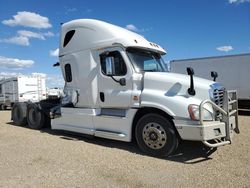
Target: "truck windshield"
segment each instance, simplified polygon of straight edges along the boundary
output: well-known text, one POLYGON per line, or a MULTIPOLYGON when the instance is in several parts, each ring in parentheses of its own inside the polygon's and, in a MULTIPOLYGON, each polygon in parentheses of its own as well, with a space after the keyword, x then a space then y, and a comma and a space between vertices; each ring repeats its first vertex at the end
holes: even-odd
POLYGON ((165 64, 164 63, 163 59, 162 59, 160 54, 152 51, 139 49, 137 48, 128 48, 127 51, 127 53, 135 68, 137 72, 167 72, 167 69, 165 64))

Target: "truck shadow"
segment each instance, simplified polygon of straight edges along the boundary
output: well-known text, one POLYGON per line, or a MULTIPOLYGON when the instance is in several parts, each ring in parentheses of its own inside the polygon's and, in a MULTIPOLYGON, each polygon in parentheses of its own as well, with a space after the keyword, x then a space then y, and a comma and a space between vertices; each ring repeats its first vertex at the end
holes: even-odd
MULTIPOLYGON (((114 148, 128 151, 139 155, 146 156, 148 156, 143 153, 142 153, 135 142, 130 142, 132 143, 125 142, 106 139, 78 133, 74 133, 66 131, 57 130, 53 130, 49 128, 45 128, 41 130, 33 130, 35 131, 39 131, 42 133, 44 133, 60 137, 62 139, 74 141, 79 141, 94 144, 101 146, 110 148, 114 148)), ((215 152, 217 148, 213 148, 213 149, 205 147, 202 143, 198 142, 190 141, 181 141, 177 150, 173 155, 163 158, 157 158, 159 159, 172 161, 187 164, 193 164, 198 163, 212 159, 211 154, 215 152)), ((18 126, 13 123, 14 122, 12 122, 6 123, 13 126, 18 126)), ((29 129, 31 128, 25 127, 21 127, 24 128, 29 129)))

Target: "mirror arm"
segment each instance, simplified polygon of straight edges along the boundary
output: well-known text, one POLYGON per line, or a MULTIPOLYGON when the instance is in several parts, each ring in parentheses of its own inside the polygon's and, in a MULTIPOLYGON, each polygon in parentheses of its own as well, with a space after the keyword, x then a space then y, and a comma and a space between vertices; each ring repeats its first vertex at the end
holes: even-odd
POLYGON ((116 80, 113 76, 110 75, 109 77, 111 77, 113 81, 117 82, 118 83, 122 86, 125 86, 126 85, 126 81, 125 78, 121 78, 120 80, 116 80))
POLYGON ((117 81, 113 76, 110 75, 110 76, 115 82, 120 83, 118 79, 117 81))

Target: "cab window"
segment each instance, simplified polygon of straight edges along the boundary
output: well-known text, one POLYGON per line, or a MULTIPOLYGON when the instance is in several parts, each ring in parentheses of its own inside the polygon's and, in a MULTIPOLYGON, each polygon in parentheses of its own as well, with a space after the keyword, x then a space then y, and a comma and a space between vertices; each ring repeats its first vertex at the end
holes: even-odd
POLYGON ((119 51, 111 51, 113 52, 108 52, 108 54, 102 55, 100 56, 101 68, 103 74, 106 75, 106 67, 105 58, 108 57, 112 57, 114 58, 114 62, 115 74, 114 76, 122 76, 126 75, 127 71, 127 68, 125 63, 119 51))
POLYGON ((71 30, 67 32, 64 38, 63 47, 66 47, 67 45, 70 41, 74 35, 75 34, 75 30, 71 30))
POLYGON ((66 82, 71 82, 72 80, 72 76, 71 65, 70 64, 66 64, 65 67, 65 72, 66 82))

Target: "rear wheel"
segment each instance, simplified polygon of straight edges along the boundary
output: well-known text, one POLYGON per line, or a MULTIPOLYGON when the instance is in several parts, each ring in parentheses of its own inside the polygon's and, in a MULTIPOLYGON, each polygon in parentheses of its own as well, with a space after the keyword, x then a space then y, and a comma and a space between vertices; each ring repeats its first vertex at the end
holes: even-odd
POLYGON ((143 116, 138 122, 136 126, 135 133, 136 139, 139 146, 141 150, 147 154, 154 156, 163 157, 167 156, 171 154, 177 149, 178 145, 178 137, 173 127, 173 123, 169 120, 161 115, 151 113, 143 116))
POLYGON ((41 111, 37 105, 33 103, 32 103, 27 106, 27 122, 29 127, 33 129, 40 129, 44 127, 46 118, 45 114, 41 111))
POLYGON ((26 119, 27 104, 25 103, 14 103, 13 107, 12 108, 11 115, 12 113, 12 119, 15 124, 21 126, 25 126, 27 122, 26 119))
POLYGON ((6 110, 7 108, 7 106, 3 104, 0 104, 0 110, 6 110))

